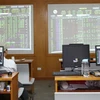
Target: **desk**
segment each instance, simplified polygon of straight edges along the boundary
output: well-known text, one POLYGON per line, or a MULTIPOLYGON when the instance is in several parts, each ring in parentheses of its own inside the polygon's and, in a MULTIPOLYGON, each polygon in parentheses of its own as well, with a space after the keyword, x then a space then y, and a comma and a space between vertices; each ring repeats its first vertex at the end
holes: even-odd
POLYGON ((54 81, 55 79, 55 99, 53 100, 66 100, 67 97, 69 100, 92 100, 99 99, 100 97, 100 89, 94 89, 96 90, 91 89, 87 89, 73 90, 59 90, 58 87, 58 82, 61 81, 84 81, 88 80, 92 81, 90 80, 94 81, 92 80, 96 81, 100 80, 100 77, 96 77, 92 75, 88 76, 90 77, 76 76, 55 76, 54 81))
MULTIPOLYGON (((20 81, 28 91, 31 91, 32 96, 34 92, 34 84, 35 78, 33 78, 32 67, 33 69, 33 59, 27 59, 23 60, 17 59, 15 61, 16 64, 28 64, 29 67, 29 77, 28 80, 21 81, 22 79, 20 81)), ((25 79, 24 78, 26 79, 26 76, 25 75, 28 75, 28 74, 25 73, 28 73, 28 72, 24 72, 24 75, 23 74, 21 78, 25 79)), ((24 70, 24 67, 23 68, 24 70)), ((20 75, 20 72, 19 73, 20 75)), ((20 77, 20 76, 19 75, 19 77, 20 77)))
POLYGON ((17 64, 28 64, 29 66, 29 77, 30 81, 31 79, 33 75, 32 76, 33 72, 32 74, 33 63, 33 59, 27 59, 23 60, 19 59, 16 59, 15 62, 17 64))
POLYGON ((1 77, 0 78, 0 82, 8 82, 9 80, 11 89, 8 93, 8 91, 0 91, 0 94, 9 94, 10 96, 10 100, 18 100, 18 72, 16 72, 12 73, 12 76, 10 77, 9 78, 7 74, 5 74, 1 77))

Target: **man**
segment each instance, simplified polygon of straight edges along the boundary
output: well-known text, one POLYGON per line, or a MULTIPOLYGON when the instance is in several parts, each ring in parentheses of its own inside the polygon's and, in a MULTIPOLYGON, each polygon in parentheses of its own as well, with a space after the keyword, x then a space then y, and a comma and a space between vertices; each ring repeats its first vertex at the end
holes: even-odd
POLYGON ((12 59, 7 59, 6 57, 8 53, 8 51, 5 47, 4 49, 4 66, 1 67, 0 70, 6 70, 8 72, 16 72, 17 71, 17 67, 15 63, 12 59))
MULTIPOLYGON (((6 57, 8 53, 8 52, 7 48, 4 48, 4 66, 1 67, 0 70, 6 70, 8 72, 16 72, 17 71, 17 67, 15 62, 13 62, 15 61, 11 59, 7 59, 6 57)), ((20 98, 22 99, 20 100, 28 100, 28 94, 26 90, 25 91, 25 87, 24 90, 20 98)), ((19 88, 22 87, 24 86, 19 82, 18 81, 19 88)))

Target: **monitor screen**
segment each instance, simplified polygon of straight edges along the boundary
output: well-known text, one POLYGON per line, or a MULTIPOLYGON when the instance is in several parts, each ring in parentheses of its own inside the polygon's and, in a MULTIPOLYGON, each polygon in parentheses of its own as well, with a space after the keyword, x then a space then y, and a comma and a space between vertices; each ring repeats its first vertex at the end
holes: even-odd
POLYGON ((96 65, 99 66, 100 66, 100 45, 96 45, 95 48, 96 61, 96 65))
POLYGON ((0 66, 3 66, 4 62, 4 47, 2 46, 0 46, 0 66))
POLYGON ((68 45, 63 45, 62 50, 63 48, 62 52, 63 51, 62 55, 63 61, 63 65, 62 66, 65 70, 66 67, 71 68, 76 68, 81 67, 81 64, 83 59, 87 59, 90 60, 90 54, 89 49, 89 45, 79 44, 70 44, 68 45))

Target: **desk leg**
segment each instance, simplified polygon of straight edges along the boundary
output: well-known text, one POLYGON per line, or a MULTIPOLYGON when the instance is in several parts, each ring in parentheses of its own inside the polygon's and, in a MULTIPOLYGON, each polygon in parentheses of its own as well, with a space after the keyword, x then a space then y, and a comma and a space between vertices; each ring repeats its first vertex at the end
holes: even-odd
POLYGON ((33 76, 33 70, 32 72, 33 66, 33 62, 29 63, 29 79, 30 81, 33 76))
POLYGON ((30 81, 32 77, 31 74, 32 72, 31 71, 32 67, 31 69, 32 66, 30 62, 29 65, 29 81, 30 81))
POLYGON ((11 82, 11 100, 18 100, 18 75, 16 75, 11 82))
POLYGON ((58 88, 58 84, 56 80, 55 82, 55 92, 57 92, 58 88))

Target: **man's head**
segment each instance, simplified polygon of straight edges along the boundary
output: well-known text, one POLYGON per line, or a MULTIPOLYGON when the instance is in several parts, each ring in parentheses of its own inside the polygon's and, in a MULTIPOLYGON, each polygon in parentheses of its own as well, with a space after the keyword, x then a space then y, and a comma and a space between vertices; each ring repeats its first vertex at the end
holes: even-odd
POLYGON ((5 46, 4 49, 4 54, 5 58, 8 53, 8 50, 5 46))

